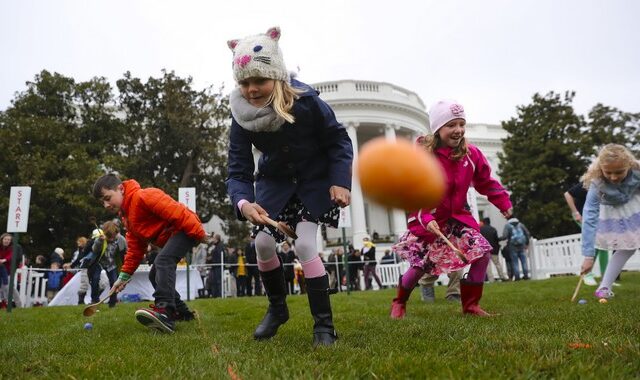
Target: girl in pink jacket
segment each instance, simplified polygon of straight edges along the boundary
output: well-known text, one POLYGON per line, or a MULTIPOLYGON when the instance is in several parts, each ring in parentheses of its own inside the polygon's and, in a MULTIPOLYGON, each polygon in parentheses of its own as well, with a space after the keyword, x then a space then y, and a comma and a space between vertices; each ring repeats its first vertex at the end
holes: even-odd
POLYGON ((491 177, 491 168, 486 158, 478 148, 466 142, 464 137, 466 118, 463 106, 453 101, 438 101, 429 111, 432 135, 420 137, 417 143, 434 154, 444 170, 447 177, 445 196, 439 205, 433 210, 421 209, 409 215, 407 231, 393 249, 407 260, 412 265, 400 278, 396 297, 393 301, 391 311, 391 319, 402 319, 406 313, 406 302, 419 279, 426 273, 434 275, 456 271, 471 263, 467 278, 461 281, 462 313, 483 316, 490 316, 478 306, 482 294, 484 279, 492 248, 479 231, 479 225, 472 215, 467 200, 467 192, 471 185, 499 209, 506 218, 512 214, 512 206, 507 192, 498 181, 491 177), (462 251, 468 262, 464 263, 434 232, 441 231, 452 243, 462 251))

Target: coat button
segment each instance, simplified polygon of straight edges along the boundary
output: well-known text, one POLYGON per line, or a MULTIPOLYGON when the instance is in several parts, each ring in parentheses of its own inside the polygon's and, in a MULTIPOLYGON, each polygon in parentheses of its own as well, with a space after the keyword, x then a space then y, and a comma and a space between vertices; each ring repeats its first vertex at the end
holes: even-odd
POLYGON ((290 151, 290 150, 289 146, 286 145, 282 147, 282 151, 286 153, 290 151))
POLYGON ((293 169, 294 168, 294 164, 292 163, 288 163, 287 166, 289 169, 293 169))
POLYGON ((297 178, 292 178, 292 182, 295 184, 297 184, 297 178))

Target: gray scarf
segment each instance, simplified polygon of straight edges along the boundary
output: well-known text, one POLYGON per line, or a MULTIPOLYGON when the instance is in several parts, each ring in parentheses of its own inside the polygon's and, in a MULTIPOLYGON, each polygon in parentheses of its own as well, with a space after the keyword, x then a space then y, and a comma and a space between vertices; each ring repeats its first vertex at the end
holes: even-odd
POLYGON ((632 169, 624 180, 619 184, 612 184, 606 181, 600 181, 597 185, 601 195, 601 203, 608 205, 620 205, 629 201, 634 194, 640 187, 640 170, 636 169, 632 169))
POLYGON ((277 132, 286 121, 276 113, 271 106, 263 107, 256 107, 250 104, 242 95, 239 88, 236 88, 231 92, 229 101, 232 114, 234 118, 243 129, 254 132, 277 132))

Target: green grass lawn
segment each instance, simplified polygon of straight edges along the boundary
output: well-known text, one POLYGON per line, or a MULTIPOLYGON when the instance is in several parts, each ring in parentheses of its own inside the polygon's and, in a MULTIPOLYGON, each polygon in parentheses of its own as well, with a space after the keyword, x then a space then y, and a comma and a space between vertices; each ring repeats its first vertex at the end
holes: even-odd
POLYGON ((133 315, 136 308, 147 305, 124 303, 111 310, 102 305, 102 311, 90 318, 82 317, 82 306, 16 309, 10 314, 0 312, 0 378, 161 378, 254 379, 277 378, 370 378, 374 379, 405 378, 574 378, 624 379, 640 377, 640 273, 624 273, 621 287, 615 288, 616 297, 607 304, 599 304, 592 294, 595 288, 583 286, 579 296, 589 302, 583 306, 569 301, 578 277, 565 277, 542 281, 486 284, 482 307, 501 315, 493 318, 462 316, 459 305, 444 301, 444 287, 437 287, 435 304, 423 304, 417 288, 409 301, 407 318, 400 321, 389 320, 388 313, 395 290, 343 293, 333 296, 334 319, 340 338, 335 347, 311 349, 312 323, 306 296, 288 297, 291 318, 271 341, 255 342, 251 334, 266 309, 266 297, 192 301, 189 305, 200 313, 200 321, 181 322, 172 336, 155 333, 138 324, 133 315), (82 327, 87 320, 93 323, 93 330, 87 331, 82 327), (571 348, 572 343, 589 344, 588 348, 571 348))

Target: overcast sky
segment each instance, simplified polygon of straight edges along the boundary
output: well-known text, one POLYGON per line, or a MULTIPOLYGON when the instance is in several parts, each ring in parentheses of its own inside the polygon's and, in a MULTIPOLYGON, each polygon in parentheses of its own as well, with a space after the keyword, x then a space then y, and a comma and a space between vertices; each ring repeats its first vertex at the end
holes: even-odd
POLYGON ((114 83, 126 70, 143 79, 160 76, 163 68, 194 78, 196 88, 225 84, 227 93, 234 85, 231 72, 231 53, 226 44, 227 40, 265 31, 276 24, 282 28, 280 43, 288 69, 300 68, 299 79, 307 83, 344 79, 359 79, 393 83, 417 93, 428 106, 440 98, 455 98, 464 105, 470 122, 497 123, 515 116, 517 105, 528 104, 535 92, 576 90, 577 94, 574 104, 577 112, 584 114, 598 102, 630 112, 640 112, 640 1, 618 0, 431 1, 373 0, 272 1, 234 0, 180 1, 92 0, 62 1, 0 0, 0 111, 7 108, 16 91, 24 91, 26 82, 43 69, 54 71, 81 81, 102 75, 114 83))

